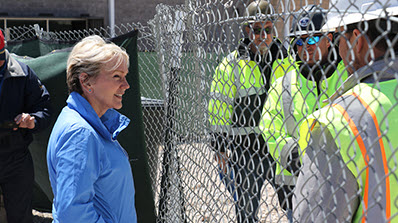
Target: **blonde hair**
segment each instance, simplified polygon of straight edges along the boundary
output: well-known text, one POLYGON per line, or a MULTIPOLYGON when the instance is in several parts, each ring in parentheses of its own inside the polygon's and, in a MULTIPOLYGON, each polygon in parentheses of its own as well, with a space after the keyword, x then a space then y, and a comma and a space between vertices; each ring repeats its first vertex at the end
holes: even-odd
POLYGON ((75 45, 70 54, 67 63, 67 84, 69 93, 75 91, 80 94, 84 94, 79 80, 80 74, 85 73, 88 75, 89 79, 97 77, 103 67, 113 59, 117 58, 117 63, 110 70, 116 69, 122 62, 126 61, 129 67, 129 57, 125 50, 118 46, 113 43, 108 43, 104 41, 101 37, 97 35, 93 35, 85 38, 75 45))

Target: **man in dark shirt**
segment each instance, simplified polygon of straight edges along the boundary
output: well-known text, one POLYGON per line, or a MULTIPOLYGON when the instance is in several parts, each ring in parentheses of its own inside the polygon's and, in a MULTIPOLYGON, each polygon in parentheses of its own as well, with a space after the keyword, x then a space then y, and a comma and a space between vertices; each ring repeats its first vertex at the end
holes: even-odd
POLYGON ((32 223, 32 195, 34 178, 33 163, 28 147, 33 139, 32 133, 48 126, 50 119, 50 99, 49 94, 36 75, 28 66, 15 60, 5 48, 4 34, 0 31, 0 186, 3 196, 7 217, 8 223, 32 223))

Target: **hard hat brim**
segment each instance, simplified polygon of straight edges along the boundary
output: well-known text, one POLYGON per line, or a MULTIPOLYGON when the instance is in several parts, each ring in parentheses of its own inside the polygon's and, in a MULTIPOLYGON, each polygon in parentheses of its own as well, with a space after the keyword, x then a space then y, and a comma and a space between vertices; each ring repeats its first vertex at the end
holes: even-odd
POLYGON ((357 12, 353 13, 346 13, 342 16, 337 13, 332 13, 332 15, 322 27, 321 30, 323 32, 327 32, 334 31, 336 28, 341 27, 352 24, 357 23, 361 21, 367 21, 387 17, 386 13, 387 11, 388 16, 394 16, 398 15, 398 6, 394 6, 396 7, 391 7, 384 10, 382 9, 364 13, 357 12))
POLYGON ((255 16, 251 16, 245 17, 243 22, 241 23, 244 25, 250 24, 258 22, 264 22, 269 21, 273 22, 275 20, 275 16, 271 15, 259 15, 255 16))
POLYGON ((288 37, 294 37, 299 36, 306 35, 321 34, 325 32, 318 30, 320 31, 300 31, 292 32, 288 34, 288 37))

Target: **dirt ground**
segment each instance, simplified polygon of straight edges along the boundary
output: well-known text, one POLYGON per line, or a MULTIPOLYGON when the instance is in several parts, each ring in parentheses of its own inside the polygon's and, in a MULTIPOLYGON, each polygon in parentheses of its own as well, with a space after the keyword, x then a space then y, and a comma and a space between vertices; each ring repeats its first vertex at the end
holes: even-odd
MULTIPOLYGON (((225 223, 236 222, 234 202, 230 193, 226 190, 225 186, 220 180, 216 162, 212 151, 207 144, 199 143, 192 143, 190 144, 180 144, 178 147, 178 155, 172 157, 179 157, 180 167, 178 175, 176 164, 171 161, 170 166, 170 185, 169 192, 171 196, 169 200, 169 212, 166 216, 166 222, 179 222, 174 220, 179 217, 181 200, 179 200, 179 192, 178 185, 182 184, 183 192, 185 213, 188 219, 193 222, 199 222, 210 223, 214 222, 221 223, 225 223)), ((278 198, 274 190, 268 182, 261 191, 262 195, 260 209, 258 215, 261 223, 275 222, 282 223, 287 223, 288 221, 284 213, 279 206, 278 198)), ((156 182, 160 182, 161 166, 158 166, 158 174, 156 182)), ((162 158, 163 148, 160 146, 159 163, 162 163, 162 158)), ((159 204, 158 196, 155 195, 155 204, 157 208, 159 204)), ((160 185, 157 185, 157 195, 160 194, 160 185)))

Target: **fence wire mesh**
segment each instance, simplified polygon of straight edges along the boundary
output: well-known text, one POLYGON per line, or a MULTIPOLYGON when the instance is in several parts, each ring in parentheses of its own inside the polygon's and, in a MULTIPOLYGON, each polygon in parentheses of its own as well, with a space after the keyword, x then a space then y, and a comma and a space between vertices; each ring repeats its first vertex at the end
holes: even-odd
MULTIPOLYGON (((273 11, 258 0, 253 10, 251 1, 237 0, 191 0, 180 6, 158 5, 153 19, 146 26, 131 24, 116 26, 116 36, 139 28, 138 48, 140 78, 146 141, 158 222, 309 222, 340 221, 397 222, 397 145, 397 84, 398 70, 397 53, 398 29, 397 0, 357 1, 310 1, 272 0, 273 11)), ((53 40, 79 40, 85 36, 95 34, 110 38, 109 27, 105 29, 48 33, 35 26, 13 28, 7 31, 9 40, 19 40, 36 36, 53 40)))

